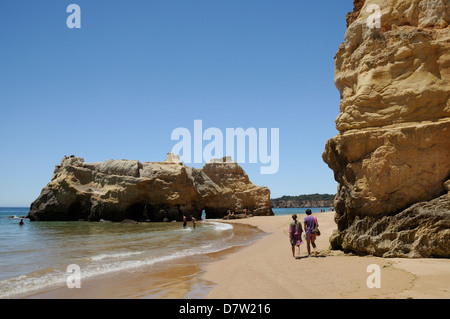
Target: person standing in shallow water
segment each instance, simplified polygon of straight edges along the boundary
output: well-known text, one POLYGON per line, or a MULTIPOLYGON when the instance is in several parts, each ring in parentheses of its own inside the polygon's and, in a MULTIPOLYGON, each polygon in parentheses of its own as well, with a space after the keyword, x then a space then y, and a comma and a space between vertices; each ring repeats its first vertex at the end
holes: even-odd
POLYGON ((303 230, 301 224, 297 219, 297 215, 293 214, 292 216, 293 222, 291 222, 289 227, 290 241, 292 249, 292 254, 295 259, 299 259, 300 257, 300 251, 301 237, 303 230), (295 256, 295 251, 297 246, 298 253, 298 257, 295 256))
POLYGON ((315 242, 316 238, 316 234, 312 232, 316 224, 318 225, 317 219, 315 217, 311 216, 312 211, 309 209, 306 210, 307 217, 305 217, 304 221, 304 225, 305 229, 307 246, 308 256, 310 255, 310 246, 312 246, 313 247, 315 256, 317 256, 318 255, 315 242))

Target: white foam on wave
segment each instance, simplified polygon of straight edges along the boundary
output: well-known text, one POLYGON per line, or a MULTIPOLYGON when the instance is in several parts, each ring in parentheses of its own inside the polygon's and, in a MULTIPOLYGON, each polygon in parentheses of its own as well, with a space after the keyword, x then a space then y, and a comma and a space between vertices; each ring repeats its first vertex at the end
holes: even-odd
POLYGON ((27 275, 22 275, 8 280, 0 281, 0 298, 11 298, 19 296, 23 294, 29 293, 33 291, 42 289, 48 287, 59 285, 67 280, 67 275, 59 271, 52 270, 46 273, 44 270, 34 272, 27 275))
POLYGON ((140 251, 142 252, 128 252, 109 254, 101 254, 90 257, 89 259, 93 261, 100 261, 105 259, 118 258, 122 258, 131 256, 136 255, 142 254, 144 252, 140 251))
POLYGON ((212 225, 216 231, 224 231, 233 229, 233 225, 231 224, 218 222, 208 221, 209 222, 204 222, 205 225, 212 225))

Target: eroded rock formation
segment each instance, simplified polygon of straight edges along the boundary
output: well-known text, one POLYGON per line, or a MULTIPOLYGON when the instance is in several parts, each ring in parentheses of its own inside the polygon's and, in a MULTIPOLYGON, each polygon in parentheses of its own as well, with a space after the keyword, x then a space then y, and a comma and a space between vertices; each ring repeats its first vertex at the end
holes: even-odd
POLYGON ((340 112, 335 124, 340 133, 326 143, 323 159, 333 171, 338 185, 338 192, 335 200, 337 231, 330 239, 333 248, 388 257, 428 257, 433 256, 450 257, 450 197, 448 185, 450 173, 450 0, 380 0, 375 2, 355 0, 355 11, 347 16, 348 30, 336 56, 335 83, 341 95, 340 112), (367 11, 369 4, 379 4, 381 28, 370 28, 367 20, 374 11, 367 11))
POLYGON ((182 220, 183 215, 200 219, 204 209, 207 218, 219 218, 226 215, 228 209, 238 212, 246 208, 254 215, 273 215, 270 205, 270 190, 265 187, 259 187, 252 184, 243 169, 236 162, 216 161, 206 164, 202 170, 186 166, 169 152, 166 162, 148 162, 142 163, 136 160, 109 160, 99 163, 87 163, 81 158, 72 156, 63 158, 60 165, 56 166, 51 182, 43 189, 39 197, 32 203, 28 217, 32 220, 81 220, 97 221, 101 219, 115 221, 121 221, 125 219, 158 221, 169 220, 182 220))

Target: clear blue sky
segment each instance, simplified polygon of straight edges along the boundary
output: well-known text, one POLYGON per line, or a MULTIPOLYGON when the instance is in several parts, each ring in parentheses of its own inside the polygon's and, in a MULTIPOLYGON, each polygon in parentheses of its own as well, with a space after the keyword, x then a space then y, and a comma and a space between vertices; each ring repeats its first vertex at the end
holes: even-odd
MULTIPOLYGON (((90 162, 112 159, 136 159, 142 162, 164 160, 176 142, 171 140, 171 133, 177 126, 193 130, 194 120, 202 120, 204 129, 215 126, 225 132, 225 128, 280 128, 280 170, 274 175, 260 175, 261 164, 242 164, 253 183, 270 187, 272 197, 313 193, 336 193, 336 185, 332 172, 321 159, 326 141, 337 134, 334 121, 339 111, 339 93, 334 84, 334 56, 343 40, 346 28, 345 14, 353 9, 352 1, 252 0, 45 0, 41 1, 1 0, 0 5, 0 206, 29 206, 52 177, 53 170, 64 155, 77 155, 90 162), (73 2, 81 7, 81 29, 68 29, 66 7, 73 2)), ((187 164, 198 168, 203 165, 187 164)))

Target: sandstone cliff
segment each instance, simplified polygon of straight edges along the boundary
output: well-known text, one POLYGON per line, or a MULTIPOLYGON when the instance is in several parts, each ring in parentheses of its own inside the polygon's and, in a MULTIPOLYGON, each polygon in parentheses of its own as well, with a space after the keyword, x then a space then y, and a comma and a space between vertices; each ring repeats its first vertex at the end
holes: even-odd
POLYGON ((363 1, 355 1, 355 11, 347 15, 348 28, 345 37, 345 43, 341 45, 335 58, 335 83, 341 95, 340 112, 335 124, 340 133, 326 143, 323 159, 333 171, 338 185, 338 192, 335 200, 337 231, 330 239, 332 247, 364 254, 372 254, 380 256, 423 257, 435 256, 450 257, 450 197, 448 184, 450 170, 450 0, 393 0, 363 1), (378 4, 380 9, 380 28, 369 28, 367 20, 374 11, 368 11, 369 4, 378 4))
POLYGON ((99 163, 87 163, 81 158, 72 156, 63 158, 60 165, 56 166, 51 182, 43 189, 40 195, 31 205, 28 217, 31 221, 44 220, 81 220, 97 221, 101 219, 115 221, 121 221, 125 219, 158 221, 169 220, 182 220, 183 215, 200 219, 204 209, 207 218, 219 218, 226 215, 228 209, 238 212, 246 208, 254 215, 273 215, 270 205, 270 192, 268 188, 253 185, 244 171, 237 163, 220 161, 205 164, 203 170, 186 166, 169 153, 166 162, 148 162, 142 163, 136 160, 109 160, 99 163))

